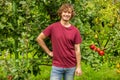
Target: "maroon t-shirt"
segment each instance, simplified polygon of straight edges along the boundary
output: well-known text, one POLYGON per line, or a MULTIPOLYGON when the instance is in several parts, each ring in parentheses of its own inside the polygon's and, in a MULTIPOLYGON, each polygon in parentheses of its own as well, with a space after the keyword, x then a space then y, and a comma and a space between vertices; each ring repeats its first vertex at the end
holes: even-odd
POLYGON ((68 68, 77 66, 76 65, 76 58, 75 49, 74 45, 82 42, 82 39, 80 33, 78 29, 72 25, 71 26, 67 28, 63 26, 60 22, 55 22, 57 23, 54 23, 48 26, 43 32, 46 36, 50 37, 52 44, 53 56, 53 60, 52 65, 59 67, 68 68))

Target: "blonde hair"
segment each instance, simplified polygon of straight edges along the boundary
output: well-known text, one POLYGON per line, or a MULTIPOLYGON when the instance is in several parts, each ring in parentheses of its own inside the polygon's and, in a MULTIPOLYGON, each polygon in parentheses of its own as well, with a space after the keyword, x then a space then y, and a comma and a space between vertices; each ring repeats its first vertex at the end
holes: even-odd
POLYGON ((75 12, 72 4, 66 3, 64 4, 59 8, 57 12, 59 17, 61 17, 62 12, 65 10, 69 11, 67 10, 71 9, 72 11, 71 15, 72 13, 71 19, 75 14, 75 12))

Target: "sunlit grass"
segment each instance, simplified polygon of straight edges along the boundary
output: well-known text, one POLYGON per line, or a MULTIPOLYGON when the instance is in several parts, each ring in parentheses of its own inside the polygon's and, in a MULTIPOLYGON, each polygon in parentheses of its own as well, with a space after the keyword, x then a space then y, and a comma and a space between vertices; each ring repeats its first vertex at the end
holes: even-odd
POLYGON ((78 77, 79 76, 75 76, 75 80, 120 80, 120 73, 119 75, 116 71, 116 68, 112 68, 108 67, 108 65, 106 63, 102 65, 100 70, 96 71, 92 69, 89 65, 85 65, 83 62, 82 67, 83 74, 82 75, 78 77))
MULTIPOLYGON (((82 64, 82 71, 84 73, 80 76, 75 76, 75 79, 73 80, 120 80, 120 73, 119 75, 116 71, 116 68, 112 68, 108 67, 108 65, 107 64, 103 64, 103 66, 101 66, 101 69, 97 71, 93 70, 90 66, 83 63, 82 64)), ((51 66, 41 66, 41 75, 39 75, 40 80, 49 80, 51 68, 51 66)))

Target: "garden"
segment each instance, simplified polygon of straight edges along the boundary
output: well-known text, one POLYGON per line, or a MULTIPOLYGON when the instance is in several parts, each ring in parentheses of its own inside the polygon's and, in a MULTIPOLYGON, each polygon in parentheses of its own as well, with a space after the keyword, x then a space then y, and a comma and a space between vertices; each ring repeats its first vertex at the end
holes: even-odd
MULTIPOLYGON (((59 17, 57 15, 57 10, 62 3, 68 2, 73 4, 75 9, 76 14, 72 20, 71 19, 71 23, 75 25, 80 31, 83 40, 80 46, 81 50, 81 57, 82 55, 81 64, 82 72, 83 72, 81 76, 75 76, 75 80, 120 80, 120 0, 0 0, 0 80, 49 80, 50 76, 50 72, 51 68, 52 58, 47 55, 38 44, 36 41, 36 39, 40 32, 44 29, 50 24, 54 22, 59 21, 59 17)), ((47 38, 46 41, 47 45, 51 50, 51 44, 47 38)))

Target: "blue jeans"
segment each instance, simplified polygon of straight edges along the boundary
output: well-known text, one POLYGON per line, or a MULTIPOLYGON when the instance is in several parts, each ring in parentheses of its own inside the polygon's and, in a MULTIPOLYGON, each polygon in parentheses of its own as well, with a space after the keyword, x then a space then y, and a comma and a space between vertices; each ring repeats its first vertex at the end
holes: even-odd
POLYGON ((51 74, 50 79, 51 80, 63 80, 61 79, 66 80, 74 80, 74 77, 75 67, 69 68, 64 68, 52 66, 51 74))

